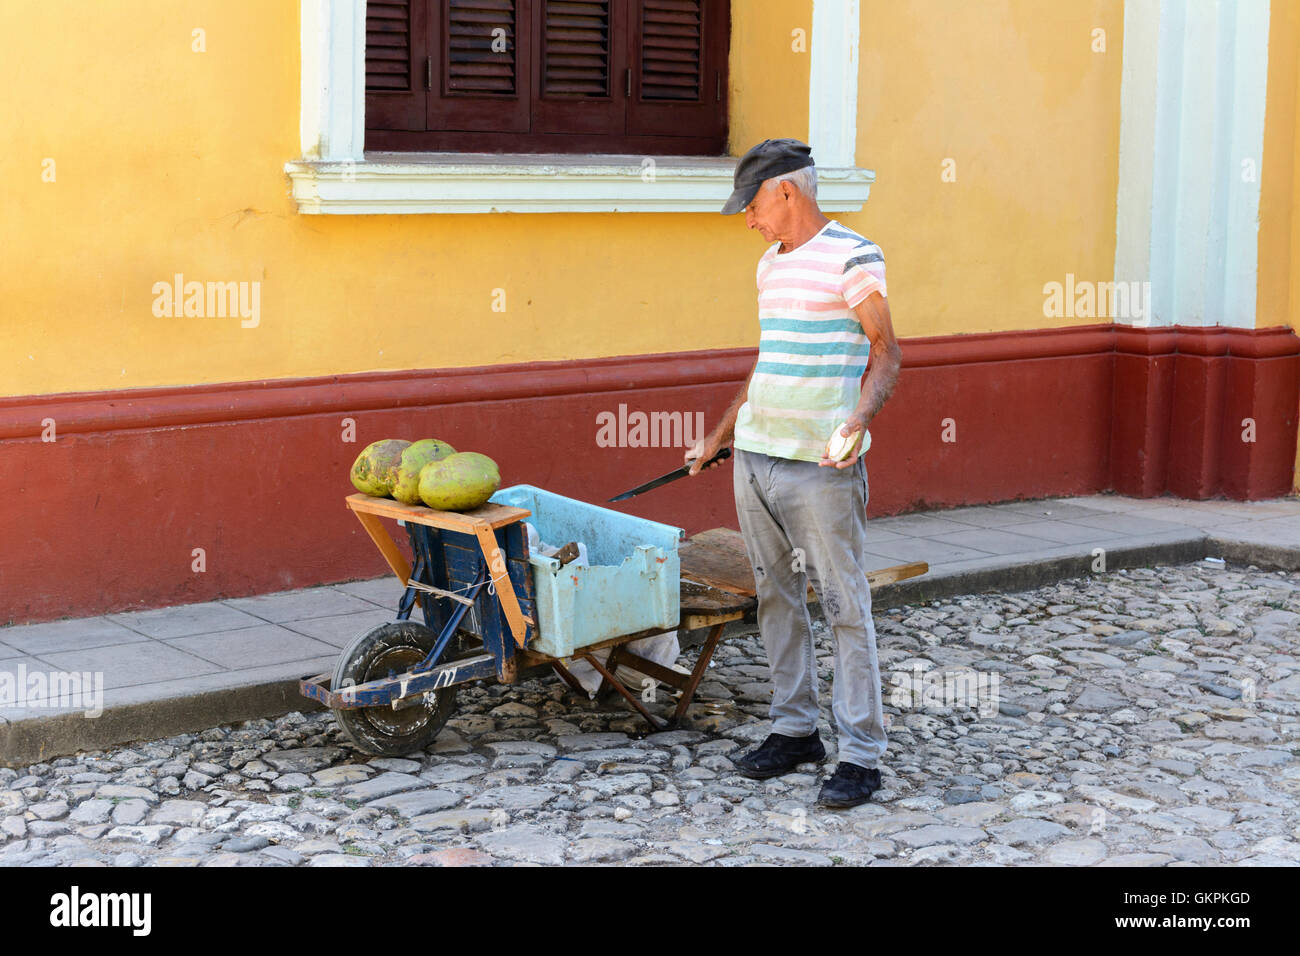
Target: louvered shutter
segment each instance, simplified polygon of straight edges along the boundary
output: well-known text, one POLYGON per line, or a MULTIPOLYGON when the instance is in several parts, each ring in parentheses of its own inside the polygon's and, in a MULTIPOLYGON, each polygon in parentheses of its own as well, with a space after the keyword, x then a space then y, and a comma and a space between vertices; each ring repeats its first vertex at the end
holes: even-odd
POLYGON ((586 97, 609 97, 612 47, 610 0, 544 0, 542 28, 543 46, 541 92, 545 95, 568 95, 586 97))
POLYGON ((366 148, 373 150, 683 154, 725 153, 729 0, 368 0, 366 24, 366 148))
POLYGON ((539 0, 537 34, 539 39, 532 127, 534 133, 603 134, 622 134, 626 122, 627 24, 627 0, 539 0))
POLYGON ((427 54, 428 0, 368 0, 366 7, 366 35, 365 62, 366 84, 366 129, 385 130, 424 130, 426 122, 425 59, 427 54))
POLYGON ((437 15, 431 69, 435 84, 429 95, 428 128, 435 131, 527 132, 531 94, 532 36, 532 0, 432 0, 437 15))
POLYGON ((729 32, 729 3, 725 0, 632 0, 632 21, 633 91, 629 107, 627 133, 631 135, 660 134, 715 138, 720 153, 725 129, 727 81, 727 39, 729 32))
POLYGON ((704 41, 702 0, 646 0, 641 5, 640 95, 644 101, 687 101, 696 102, 700 100, 702 51, 704 41))

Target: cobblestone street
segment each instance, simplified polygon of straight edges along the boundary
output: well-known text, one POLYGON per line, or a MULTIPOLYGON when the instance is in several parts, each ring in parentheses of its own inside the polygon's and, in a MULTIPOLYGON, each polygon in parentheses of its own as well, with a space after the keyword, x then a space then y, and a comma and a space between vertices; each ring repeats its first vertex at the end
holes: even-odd
POLYGON ((1016 594, 986 594, 876 612, 890 738, 882 792, 856 810, 830 811, 812 806, 822 780, 835 766, 830 707, 831 641, 818 621, 826 764, 765 782, 736 774, 731 758, 766 736, 767 669, 757 635, 724 642, 684 729, 643 736, 644 726, 617 697, 602 705, 578 698, 554 677, 513 686, 462 687, 455 714, 431 751, 412 759, 371 759, 345 745, 329 713, 288 715, 0 772, 0 863, 102 865, 661 864, 1061 864, 1065 865, 1300 864, 1300 575, 1198 565, 1103 574, 1016 594), (972 671, 979 701, 953 700, 935 675, 972 671), (914 705, 904 688, 921 676, 936 695, 914 705))

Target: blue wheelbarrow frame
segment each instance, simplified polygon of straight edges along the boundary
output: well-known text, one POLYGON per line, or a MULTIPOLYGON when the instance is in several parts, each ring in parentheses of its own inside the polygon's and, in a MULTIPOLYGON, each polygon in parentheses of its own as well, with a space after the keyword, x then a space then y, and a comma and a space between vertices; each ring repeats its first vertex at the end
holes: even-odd
POLYGON ((397 621, 408 620, 417 605, 422 611, 425 625, 438 634, 431 652, 409 672, 343 688, 330 688, 328 673, 300 680, 301 694, 336 710, 386 706, 414 706, 427 693, 472 680, 494 677, 504 683, 516 682, 519 654, 535 636, 536 605, 523 522, 529 510, 490 503, 469 513, 444 512, 356 493, 346 500, 405 588, 398 606, 397 621), (443 660, 457 632, 464 626, 482 641, 482 653, 452 661, 443 660), (396 518, 406 529, 415 563, 409 565, 381 521, 382 517, 396 518))
MULTIPOLYGON (((549 667, 576 692, 587 694, 559 658, 528 648, 537 634, 537 601, 523 520, 533 513, 528 509, 491 502, 467 513, 443 512, 356 493, 345 500, 404 586, 396 620, 405 621, 419 605, 427 627, 437 635, 427 656, 408 671, 341 688, 331 688, 331 673, 301 679, 300 693, 336 711, 381 707, 399 710, 431 702, 439 691, 469 681, 494 678, 505 684, 516 683, 521 667, 549 667), (414 563, 408 563, 380 518, 395 518, 406 528, 414 563), (458 632, 471 634, 483 643, 466 656, 446 659, 458 632)), ((702 603, 682 599, 680 616, 668 627, 654 627, 610 638, 575 650, 573 657, 586 661, 602 676, 600 692, 616 691, 656 730, 675 725, 685 715, 726 625, 754 611, 753 598, 707 588, 702 603), (689 675, 648 661, 624 646, 635 640, 672 631, 693 631, 706 628, 709 634, 689 675), (669 721, 654 715, 614 675, 621 665, 681 691, 675 712, 669 721), (594 654, 603 649, 610 653, 603 662, 594 654)))
MULTIPOLYGON (((429 653, 409 671, 342 688, 330 688, 330 673, 301 679, 300 693, 334 710, 382 707, 397 710, 417 706, 448 687, 490 677, 508 685, 517 682, 520 667, 549 666, 576 692, 586 693, 560 659, 528 648, 537 633, 537 603, 523 522, 531 510, 493 503, 467 513, 443 512, 356 493, 346 500, 404 587, 396 620, 405 622, 419 605, 427 627, 438 634, 429 653), (406 527, 415 564, 409 564, 381 521, 393 517, 406 527), (457 633, 468 631, 483 643, 468 655, 445 660, 457 633)), ((682 581, 680 619, 671 627, 657 627, 615 637, 577 649, 573 656, 588 662, 602 677, 601 691, 615 690, 656 730, 681 722, 705 673, 726 624, 751 615, 756 607, 754 579, 741 545, 732 540, 703 568, 692 570, 693 581, 682 581), (676 629, 680 632, 709 631, 691 673, 685 674, 639 657, 625 646, 633 641, 676 629), (682 691, 670 720, 655 716, 614 675, 621 665, 682 691), (717 577, 717 555, 723 555, 728 572, 717 577), (602 649, 610 652, 604 663, 593 654, 602 649)), ((873 587, 927 573, 926 562, 915 562, 868 573, 868 586, 873 587)), ((698 535, 699 542, 717 533, 737 539, 736 533, 718 529, 698 535)))

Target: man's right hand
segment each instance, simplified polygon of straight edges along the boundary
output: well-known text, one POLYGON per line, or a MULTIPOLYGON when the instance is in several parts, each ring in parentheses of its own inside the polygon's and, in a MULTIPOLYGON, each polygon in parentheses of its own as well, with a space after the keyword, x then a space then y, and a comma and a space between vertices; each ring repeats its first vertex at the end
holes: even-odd
POLYGON ((684 458, 684 463, 690 466, 689 475, 694 477, 705 467, 715 467, 719 464, 716 462, 706 465, 726 444, 717 434, 710 434, 686 451, 684 458))

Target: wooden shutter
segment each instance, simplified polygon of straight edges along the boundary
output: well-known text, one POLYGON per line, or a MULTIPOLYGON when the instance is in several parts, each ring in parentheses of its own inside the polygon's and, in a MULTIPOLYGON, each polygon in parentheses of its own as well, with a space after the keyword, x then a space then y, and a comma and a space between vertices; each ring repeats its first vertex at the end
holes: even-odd
POLYGON ((428 130, 444 131, 525 132, 529 128, 532 52, 532 0, 431 0, 437 12, 430 72, 436 81, 429 95, 428 130))
POLYGON ((371 0, 367 2, 367 149, 668 154, 720 154, 725 151, 729 0, 371 0))
POLYGON ((536 30, 539 54, 537 59, 535 91, 532 107, 532 129, 534 133, 622 134, 626 122, 627 22, 627 0, 539 0, 536 30))
POLYGON ((633 135, 656 134, 717 138, 719 152, 725 128, 727 80, 727 43, 729 31, 729 3, 725 0, 632 0, 633 92, 629 106, 627 134, 633 135))
POLYGON ((703 13, 701 0, 646 0, 641 5, 640 96, 645 101, 684 101, 698 102, 700 98, 703 37, 703 13))
POLYGON ((426 100, 425 78, 428 20, 428 0, 368 0, 366 8, 366 128, 381 130, 421 130, 425 128, 426 100))
POLYGON ((516 12, 513 0, 451 0, 447 6, 446 79, 447 91, 462 94, 513 96, 517 94, 515 65, 518 43, 515 20, 516 12))
POLYGON ((541 93, 545 95, 564 95, 605 98, 610 96, 610 80, 612 41, 610 0, 544 0, 542 30, 543 45, 541 93))

